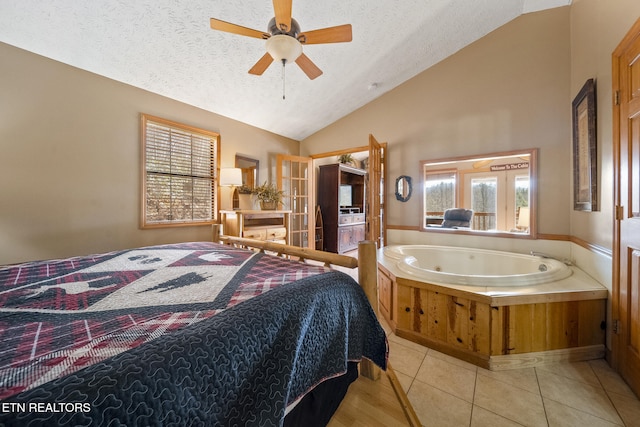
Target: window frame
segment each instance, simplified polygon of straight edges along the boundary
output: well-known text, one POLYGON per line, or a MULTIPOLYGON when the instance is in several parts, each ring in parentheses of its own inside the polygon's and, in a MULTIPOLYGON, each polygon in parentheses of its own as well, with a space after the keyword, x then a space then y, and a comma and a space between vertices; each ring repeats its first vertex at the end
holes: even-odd
POLYGON ((220 171, 220 153, 221 139, 219 133, 180 123, 154 116, 142 113, 140 117, 141 123, 140 129, 141 151, 141 191, 140 228, 144 229, 165 228, 210 225, 218 222, 218 208, 220 205, 220 196, 218 186, 218 179, 220 171), (159 222, 151 222, 147 220, 147 127, 148 123, 164 126, 184 132, 209 138, 215 138, 215 142, 212 142, 213 158, 211 165, 211 219, 205 220, 171 220, 159 222))
MULTIPOLYGON (((504 237, 522 239, 538 239, 537 222, 537 215, 538 179, 537 166, 538 148, 533 148, 519 150, 445 158, 432 160, 420 160, 420 188, 424 190, 425 180, 425 173, 445 169, 449 164, 471 162, 481 168, 489 164, 488 160, 496 160, 502 158, 515 157, 522 158, 528 155, 529 194, 528 192, 529 201, 530 223, 527 232, 514 231, 510 229, 490 231, 467 229, 451 229, 427 226, 424 203, 421 212, 421 217, 420 231, 427 232, 460 234, 481 236, 504 237)), ((464 186, 466 169, 462 168, 458 173, 460 185, 464 186)), ((458 188, 458 196, 460 201, 464 200, 465 190, 458 188)), ((518 169, 511 169, 512 173, 518 169)))

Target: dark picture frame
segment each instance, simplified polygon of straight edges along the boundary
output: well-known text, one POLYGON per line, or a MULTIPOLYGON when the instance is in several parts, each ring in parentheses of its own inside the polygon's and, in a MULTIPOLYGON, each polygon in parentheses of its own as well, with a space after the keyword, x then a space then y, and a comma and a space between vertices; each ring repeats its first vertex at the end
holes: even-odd
POLYGON ((574 210, 585 211, 598 211, 597 190, 597 154, 596 131, 596 89, 594 79, 588 79, 572 102, 573 140, 573 174, 574 196, 574 210))

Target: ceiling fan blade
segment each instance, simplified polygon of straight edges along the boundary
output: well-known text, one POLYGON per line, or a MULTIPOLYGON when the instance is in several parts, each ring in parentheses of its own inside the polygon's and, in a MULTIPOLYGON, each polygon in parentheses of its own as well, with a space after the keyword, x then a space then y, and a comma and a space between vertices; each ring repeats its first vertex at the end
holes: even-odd
POLYGON ((472 167, 475 169, 483 168, 493 162, 493 159, 483 159, 485 160, 480 160, 473 163, 472 167))
POLYGON ((273 59, 269 53, 267 53, 262 57, 258 60, 258 61, 249 71, 250 74, 257 75, 262 75, 264 72, 270 65, 273 61, 273 59))
POLYGON ((303 53, 295 61, 302 70, 308 77, 308 78, 312 80, 318 77, 324 73, 303 53))
POLYGON ((338 26, 304 32, 297 37, 301 44, 318 44, 329 43, 348 42, 352 41, 352 28, 351 24, 347 24, 338 26))
POLYGON ((226 32, 267 40, 270 36, 270 34, 260 31, 244 27, 234 24, 223 21, 214 18, 210 18, 210 25, 212 29, 226 32))
POLYGON ((275 14, 275 18, 277 26, 281 31, 285 33, 290 31, 291 27, 292 9, 292 0, 273 0, 273 5, 275 14))

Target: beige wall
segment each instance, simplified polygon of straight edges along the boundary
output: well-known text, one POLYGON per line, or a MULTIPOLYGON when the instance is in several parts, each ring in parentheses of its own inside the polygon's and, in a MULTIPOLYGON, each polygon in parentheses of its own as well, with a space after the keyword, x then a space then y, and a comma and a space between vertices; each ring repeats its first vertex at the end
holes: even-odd
POLYGON ((640 16, 640 3, 636 0, 573 0, 571 6, 524 15, 507 24, 346 117, 302 141, 301 154, 313 154, 346 146, 365 145, 367 133, 373 133, 378 139, 389 143, 388 181, 388 225, 417 226, 421 209, 419 192, 409 203, 403 204, 392 198, 392 186, 398 175, 407 174, 419 180, 419 160, 531 147, 539 147, 539 233, 573 236, 605 249, 612 249, 613 205, 612 115, 611 98, 611 53, 631 26, 640 16), (597 80, 598 176, 600 211, 588 213, 573 210, 571 131, 571 102, 588 77, 597 80))
POLYGON ((571 8, 571 98, 570 103, 587 79, 592 78, 596 79, 597 105, 598 183, 599 190, 600 211, 588 213, 570 210, 571 234, 588 242, 608 248, 612 248, 613 230, 613 153, 612 130, 612 71, 611 55, 613 51, 640 15, 640 2, 636 0, 573 0, 571 8))
MULTIPOLYGON (((255 157, 261 161, 260 181, 270 178, 275 153, 312 154, 366 144, 369 132, 389 144, 389 193, 397 175, 407 174, 419 180, 419 160, 533 147, 539 147, 539 213, 541 233, 571 235, 608 249, 612 241, 613 173, 611 131, 611 52, 640 14, 640 3, 636 0, 573 0, 572 6, 525 15, 509 23, 395 89, 303 141, 300 150, 296 142, 211 113, 52 61, 0 43, 0 256, 0 263, 64 256, 175 241, 209 239, 208 227, 154 230, 139 230, 139 113, 143 112, 220 132, 222 137, 222 166, 232 166, 235 152, 255 157), (570 102, 588 77, 597 79, 598 105, 598 162, 601 210, 594 213, 572 211, 570 102)), ((420 193, 405 205, 389 197, 388 224, 418 226, 420 211, 420 193)))
POLYGON ((356 146, 366 144, 367 133, 373 133, 378 140, 388 142, 388 225, 419 227, 421 215, 421 195, 418 190, 408 203, 395 201, 392 188, 396 176, 404 174, 412 176, 417 187, 421 176, 419 164, 421 160, 531 148, 539 148, 539 233, 569 234, 569 210, 570 108, 567 103, 570 87, 569 7, 565 7, 522 16, 507 24, 348 116, 301 142, 301 153, 312 154, 337 148, 337 144, 356 146))
POLYGON ((256 157, 261 163, 260 180, 266 179, 275 153, 299 154, 299 143, 221 116, 50 60, 7 45, 0 44, 0 264, 29 260, 77 255, 139 246, 210 238, 210 227, 189 227, 154 230, 139 230, 140 167, 139 116, 142 112, 215 131, 221 134, 222 147, 221 166, 233 166, 236 152, 256 157))

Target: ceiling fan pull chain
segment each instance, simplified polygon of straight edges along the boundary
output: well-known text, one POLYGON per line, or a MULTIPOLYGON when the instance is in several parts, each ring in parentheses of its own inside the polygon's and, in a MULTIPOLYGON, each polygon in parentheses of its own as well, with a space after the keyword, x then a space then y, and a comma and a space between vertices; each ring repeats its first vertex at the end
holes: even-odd
POLYGON ((282 72, 283 90, 283 95, 282 99, 285 100, 285 78, 286 74, 285 69, 286 59, 282 59, 282 72))

